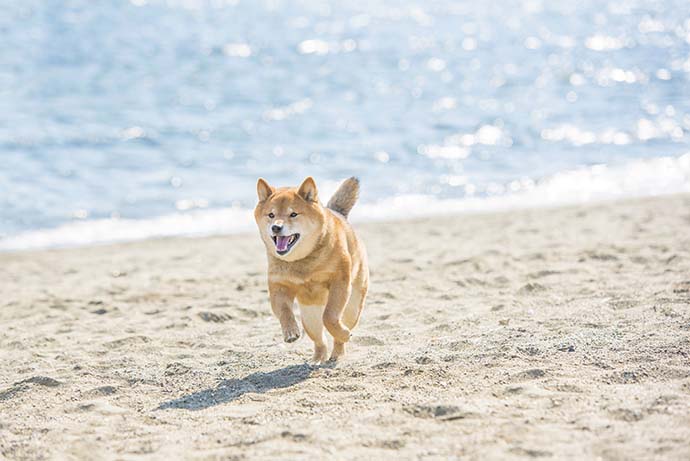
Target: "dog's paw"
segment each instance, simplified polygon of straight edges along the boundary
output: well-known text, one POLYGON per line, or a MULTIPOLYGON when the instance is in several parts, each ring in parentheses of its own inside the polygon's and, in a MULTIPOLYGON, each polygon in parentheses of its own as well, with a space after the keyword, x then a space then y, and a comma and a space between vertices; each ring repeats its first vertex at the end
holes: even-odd
POLYGON ((322 364, 326 362, 328 357, 328 352, 327 348, 324 344, 323 346, 315 346, 314 353, 310 362, 311 364, 318 365, 322 364))
POLYGON ((338 362, 344 356, 346 351, 346 347, 344 343, 340 343, 336 342, 335 341, 332 353, 329 359, 329 362, 332 363, 338 362))
POLYGON ((288 343, 292 343, 296 341, 300 338, 301 334, 299 329, 300 328, 297 327, 293 328, 289 328, 284 330, 283 333, 284 337, 284 341, 288 343))

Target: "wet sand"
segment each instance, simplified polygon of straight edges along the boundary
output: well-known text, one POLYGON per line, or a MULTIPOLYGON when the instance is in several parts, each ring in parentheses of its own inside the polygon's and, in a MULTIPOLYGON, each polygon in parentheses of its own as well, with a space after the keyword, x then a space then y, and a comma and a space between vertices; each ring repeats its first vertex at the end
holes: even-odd
POLYGON ((334 367, 310 367, 311 343, 304 338, 293 344, 282 344, 278 322, 270 315, 265 278, 265 256, 258 235, 156 240, 128 244, 0 255, 0 458, 15 460, 64 459, 457 459, 690 459, 690 196, 683 195, 588 206, 438 218, 356 226, 369 249, 372 271, 370 298, 346 359, 334 367))

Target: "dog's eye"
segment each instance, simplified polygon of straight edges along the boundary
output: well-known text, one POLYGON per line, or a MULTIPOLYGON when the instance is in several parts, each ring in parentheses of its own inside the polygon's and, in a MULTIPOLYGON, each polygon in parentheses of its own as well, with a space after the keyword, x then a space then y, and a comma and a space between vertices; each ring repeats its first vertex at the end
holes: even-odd
POLYGON ((293 211, 290 215, 291 218, 294 218, 298 216, 298 213, 294 212, 293 211))
POLYGON ((269 213, 268 216, 269 218, 273 219, 275 217, 274 213, 269 213))

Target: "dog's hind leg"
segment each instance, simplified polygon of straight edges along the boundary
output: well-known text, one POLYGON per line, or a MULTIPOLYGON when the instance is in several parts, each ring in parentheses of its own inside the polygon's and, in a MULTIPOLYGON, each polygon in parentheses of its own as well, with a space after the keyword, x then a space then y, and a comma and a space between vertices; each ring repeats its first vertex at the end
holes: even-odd
POLYGON ((366 288, 353 288, 349 299, 343 314, 342 320, 345 326, 351 330, 357 325, 362 312, 366 294, 366 288))
POLYGON ((327 347, 324 334, 323 315, 324 306, 304 306, 299 304, 301 317, 305 332, 311 338, 314 343, 314 354, 311 360, 315 363, 321 363, 326 361, 327 357, 327 347))
MULTIPOLYGON (((366 287, 353 287, 350 297, 343 312, 342 321, 345 326, 351 331, 352 331, 358 322, 362 312, 367 291, 366 287)), ((346 347, 345 343, 334 340, 334 347, 331 355, 330 360, 338 360, 346 351, 346 347)))

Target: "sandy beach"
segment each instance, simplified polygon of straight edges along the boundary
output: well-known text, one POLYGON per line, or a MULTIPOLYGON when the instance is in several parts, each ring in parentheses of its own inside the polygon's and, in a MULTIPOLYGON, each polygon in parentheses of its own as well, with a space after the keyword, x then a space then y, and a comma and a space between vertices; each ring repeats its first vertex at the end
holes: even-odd
POLYGON ((370 297, 346 359, 334 367, 310 367, 311 343, 304 338, 286 345, 268 304, 264 248, 256 234, 188 239, 165 239, 99 247, 0 254, 0 458, 9 460, 258 459, 629 459, 690 459, 690 196, 682 195, 594 205, 356 225, 369 250, 372 272, 370 297))

